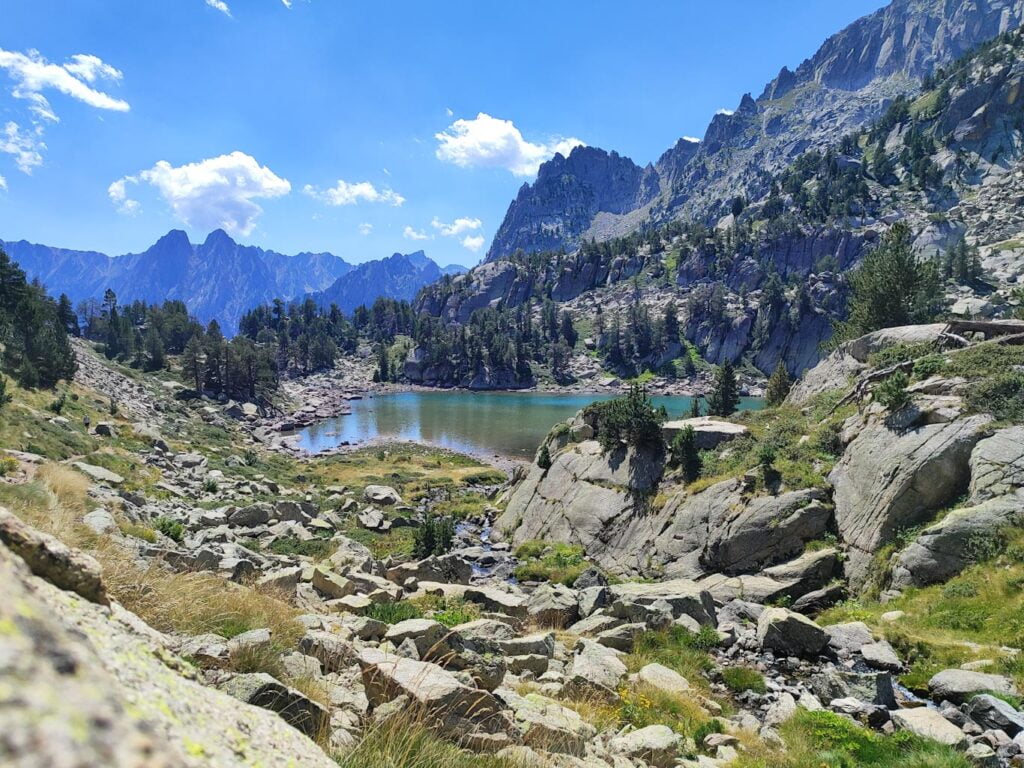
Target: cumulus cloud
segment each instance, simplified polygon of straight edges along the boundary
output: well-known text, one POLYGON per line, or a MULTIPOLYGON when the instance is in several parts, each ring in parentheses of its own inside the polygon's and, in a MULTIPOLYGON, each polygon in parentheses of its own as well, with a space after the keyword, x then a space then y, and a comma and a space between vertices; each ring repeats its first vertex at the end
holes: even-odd
POLYGON ((292 8, 292 0, 282 0, 283 5, 287 8, 290 9, 292 8))
POLYGON ((291 192, 291 184, 245 153, 235 152, 176 167, 165 161, 160 161, 151 168, 132 176, 126 176, 110 185, 107 193, 121 212, 130 213, 137 211, 140 203, 128 197, 126 185, 145 183, 152 185, 169 205, 175 216, 187 225, 202 230, 221 228, 234 235, 249 236, 263 210, 254 200, 278 198, 291 192))
POLYGON ((128 103, 93 87, 98 81, 119 82, 122 78, 122 73, 96 56, 81 54, 76 55, 63 65, 48 62, 38 51, 30 50, 26 53, 10 51, 0 48, 0 69, 4 69, 14 81, 12 96, 30 102, 30 109, 38 118, 55 123, 59 120, 43 91, 55 90, 95 108, 123 112, 131 110, 128 103))
POLYGON ((405 202, 405 198, 391 189, 386 187, 379 190, 370 182, 362 182, 350 183, 339 179, 334 187, 322 190, 312 185, 306 185, 303 189, 304 193, 329 205, 334 206, 354 205, 360 202, 383 203, 395 206, 400 206, 405 202))
POLYGON ((722 109, 717 110, 715 114, 717 115, 732 116, 736 111, 724 108, 720 108, 722 109))
POLYGON ((476 236, 467 236, 461 240, 462 246, 475 253, 481 249, 484 244, 485 240, 481 234, 476 236))
POLYGON ((14 156, 15 165, 24 173, 30 175, 35 167, 43 163, 42 151, 47 147, 42 140, 42 130, 39 126, 30 131, 24 130, 16 123, 12 121, 6 124, 3 131, 0 135, 0 152, 14 156))
POLYGON ((1 175, 0 176, 0 190, 2 190, 6 191, 7 189, 7 182, 5 178, 1 175))
POLYGON ((231 11, 225 0, 205 0, 206 4, 210 7, 219 11, 230 17, 231 15, 231 11))
POLYGON ((566 155, 576 146, 585 144, 580 140, 573 138, 553 138, 550 142, 540 144, 527 141, 512 121, 495 118, 480 112, 475 119, 457 119, 444 131, 434 135, 439 143, 435 155, 441 160, 465 168, 483 167, 488 168, 503 168, 518 176, 526 177, 535 175, 540 164, 549 159, 557 152, 566 155))
POLYGON ((430 225, 444 236, 455 236, 468 231, 479 230, 482 226, 482 221, 477 218, 473 218, 463 217, 455 219, 452 223, 448 224, 443 222, 436 217, 434 217, 430 225))
POLYGON ((366 236, 372 233, 373 229, 373 224, 367 222, 363 222, 358 225, 358 230, 360 234, 366 236))
POLYGON ((407 239, 420 241, 429 239, 429 235, 424 232, 415 230, 412 226, 405 226, 403 233, 403 237, 407 239))
POLYGON ((682 139, 690 143, 700 143, 701 139, 691 136, 683 136, 682 139))

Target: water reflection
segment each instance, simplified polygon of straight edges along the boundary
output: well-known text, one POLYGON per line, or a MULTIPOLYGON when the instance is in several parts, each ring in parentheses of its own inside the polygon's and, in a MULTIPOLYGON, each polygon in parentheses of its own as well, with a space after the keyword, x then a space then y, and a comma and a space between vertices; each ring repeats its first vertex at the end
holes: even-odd
MULTIPOLYGON (((542 439, 554 424, 570 417, 579 409, 594 401, 610 399, 611 396, 593 395, 502 392, 494 393, 446 392, 411 392, 374 396, 351 402, 352 413, 313 425, 299 433, 300 445, 310 451, 322 451, 343 443, 359 443, 377 438, 388 438, 428 443, 473 454, 495 454, 519 458, 531 457, 542 439)), ((682 396, 652 397, 656 404, 665 406, 671 418, 681 418, 690 411, 690 398, 682 396)), ((761 408, 761 401, 755 398, 744 398, 740 408, 761 408)))

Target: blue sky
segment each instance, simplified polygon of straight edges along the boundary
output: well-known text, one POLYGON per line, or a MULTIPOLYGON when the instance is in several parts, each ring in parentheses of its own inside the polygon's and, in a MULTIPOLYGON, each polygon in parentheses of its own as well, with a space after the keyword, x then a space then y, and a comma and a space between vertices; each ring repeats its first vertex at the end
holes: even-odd
POLYGON ((547 2, 287 0, 0 0, 0 237, 117 254, 142 250, 170 228, 184 228, 196 241, 220 223, 241 241, 284 252, 329 251, 355 262, 422 248, 439 263, 473 264, 482 257, 513 196, 549 153, 577 142, 616 150, 641 164, 653 161, 682 135, 701 137, 715 110, 735 107, 746 90, 756 95, 784 64, 795 67, 830 34, 884 4, 881 0, 727 0, 720 2, 547 2))

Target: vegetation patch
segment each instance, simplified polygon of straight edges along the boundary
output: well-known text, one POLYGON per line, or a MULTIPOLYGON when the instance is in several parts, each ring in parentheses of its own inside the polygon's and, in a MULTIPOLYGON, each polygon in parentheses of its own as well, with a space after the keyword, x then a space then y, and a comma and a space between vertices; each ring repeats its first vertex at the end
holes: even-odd
POLYGON ((548 542, 533 540, 524 543, 518 547, 515 553, 520 562, 515 571, 516 578, 520 581, 547 581, 571 586, 583 571, 590 567, 584 556, 583 547, 557 542, 548 542))

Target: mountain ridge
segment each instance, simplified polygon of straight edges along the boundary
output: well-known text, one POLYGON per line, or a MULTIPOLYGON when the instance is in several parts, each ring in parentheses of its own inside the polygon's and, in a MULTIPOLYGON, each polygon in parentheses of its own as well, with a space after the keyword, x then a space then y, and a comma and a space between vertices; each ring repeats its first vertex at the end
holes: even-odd
MULTIPOLYGON (((21 240, 0 243, 13 260, 19 263, 31 279, 38 279, 54 295, 66 293, 72 301, 99 300, 109 287, 124 301, 140 300, 149 303, 181 298, 200 321, 217 320, 227 334, 233 334, 243 313, 252 307, 278 299, 289 300, 328 291, 342 278, 352 272, 363 274, 375 271, 377 282, 366 282, 361 291, 361 300, 345 309, 349 312, 360 303, 371 303, 378 296, 411 299, 425 282, 403 279, 401 286, 387 284, 388 271, 373 270, 377 260, 354 265, 329 252, 300 252, 292 256, 235 241, 223 229, 214 230, 200 243, 192 243, 184 231, 173 228, 143 252, 112 256, 97 252, 54 247, 21 240)), ((420 250, 423 261, 416 270, 433 279, 459 272, 457 265, 438 266, 420 250)))

